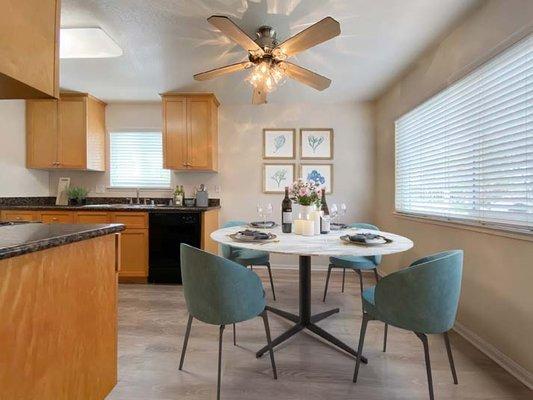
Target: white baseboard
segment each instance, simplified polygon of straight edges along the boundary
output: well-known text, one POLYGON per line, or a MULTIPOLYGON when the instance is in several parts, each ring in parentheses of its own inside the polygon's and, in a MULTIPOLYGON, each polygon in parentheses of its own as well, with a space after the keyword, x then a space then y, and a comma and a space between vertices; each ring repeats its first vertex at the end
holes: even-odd
POLYGON ((458 322, 455 322, 454 331, 471 343, 475 347, 494 361, 531 390, 533 390, 533 373, 527 370, 499 350, 491 344, 487 342, 476 334, 458 322))

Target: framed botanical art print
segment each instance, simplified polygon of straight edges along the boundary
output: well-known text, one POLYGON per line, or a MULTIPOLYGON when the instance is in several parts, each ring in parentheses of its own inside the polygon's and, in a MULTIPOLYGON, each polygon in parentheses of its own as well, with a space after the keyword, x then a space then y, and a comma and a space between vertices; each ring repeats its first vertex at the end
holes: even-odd
POLYGON ((295 159, 295 149, 296 145, 295 141, 296 131, 295 129, 263 129, 263 159, 295 159))
POLYGON ((295 168, 295 164, 263 164, 263 193, 283 193, 286 186, 290 186, 294 182, 295 168))
POLYGON ((326 189, 326 193, 328 194, 332 193, 333 185, 333 164, 301 164, 300 169, 300 176, 303 180, 315 182, 318 185, 326 189))
POLYGON ((301 159, 313 159, 317 160, 322 159, 333 159, 333 144, 334 138, 333 129, 327 128, 302 128, 300 131, 300 153, 301 159))

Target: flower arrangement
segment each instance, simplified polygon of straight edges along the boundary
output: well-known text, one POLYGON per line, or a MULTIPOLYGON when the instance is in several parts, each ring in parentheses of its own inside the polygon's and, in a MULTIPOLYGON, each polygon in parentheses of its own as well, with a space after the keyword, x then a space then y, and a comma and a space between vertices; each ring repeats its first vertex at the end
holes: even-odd
POLYGON ((299 179, 291 185, 289 193, 291 200, 301 205, 305 206, 309 206, 314 204, 318 204, 319 200, 320 200, 319 195, 322 189, 315 182, 311 181, 304 181, 303 179, 299 179))

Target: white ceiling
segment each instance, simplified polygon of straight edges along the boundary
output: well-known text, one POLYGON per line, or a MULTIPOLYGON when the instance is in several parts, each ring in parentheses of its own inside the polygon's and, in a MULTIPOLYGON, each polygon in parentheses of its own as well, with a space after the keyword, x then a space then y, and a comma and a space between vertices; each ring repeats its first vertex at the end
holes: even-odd
POLYGON ((172 90, 187 91, 213 91, 223 103, 249 104, 251 100, 251 88, 244 81, 246 71, 207 82, 195 82, 192 77, 194 73, 222 66, 245 59, 246 52, 231 42, 207 22, 206 18, 213 14, 228 15, 251 36, 260 25, 267 24, 277 29, 279 42, 329 15, 341 23, 341 35, 294 57, 292 61, 332 79, 332 86, 322 93, 294 81, 289 81, 268 97, 271 103, 294 102, 329 102, 373 99, 424 50, 476 4, 478 0, 152 0, 62 0, 62 27, 102 27, 124 50, 124 56, 108 59, 67 59, 61 61, 61 86, 65 89, 88 92, 106 101, 146 101, 159 100, 158 93, 172 90))

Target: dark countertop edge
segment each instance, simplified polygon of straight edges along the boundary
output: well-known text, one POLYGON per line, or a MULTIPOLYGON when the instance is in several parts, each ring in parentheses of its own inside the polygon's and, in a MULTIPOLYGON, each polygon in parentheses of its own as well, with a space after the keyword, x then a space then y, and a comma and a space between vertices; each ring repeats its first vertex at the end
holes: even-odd
POLYGON ((40 251, 43 250, 68 244, 82 241, 123 231, 126 227, 122 224, 105 224, 102 228, 102 225, 95 224, 98 228, 91 229, 52 237, 45 239, 36 240, 35 242, 31 242, 9 247, 0 248, 0 260, 40 251))
POLYGON ((197 207, 183 207, 163 206, 165 207, 149 206, 117 207, 112 205, 104 207, 88 205, 86 206, 41 206, 19 205, 15 206, 11 205, 10 206, 6 205, 4 206, 0 205, 0 210, 19 210, 38 211, 42 210, 59 211, 75 211, 108 212, 110 211, 139 212, 203 212, 222 208, 219 206, 197 207))

